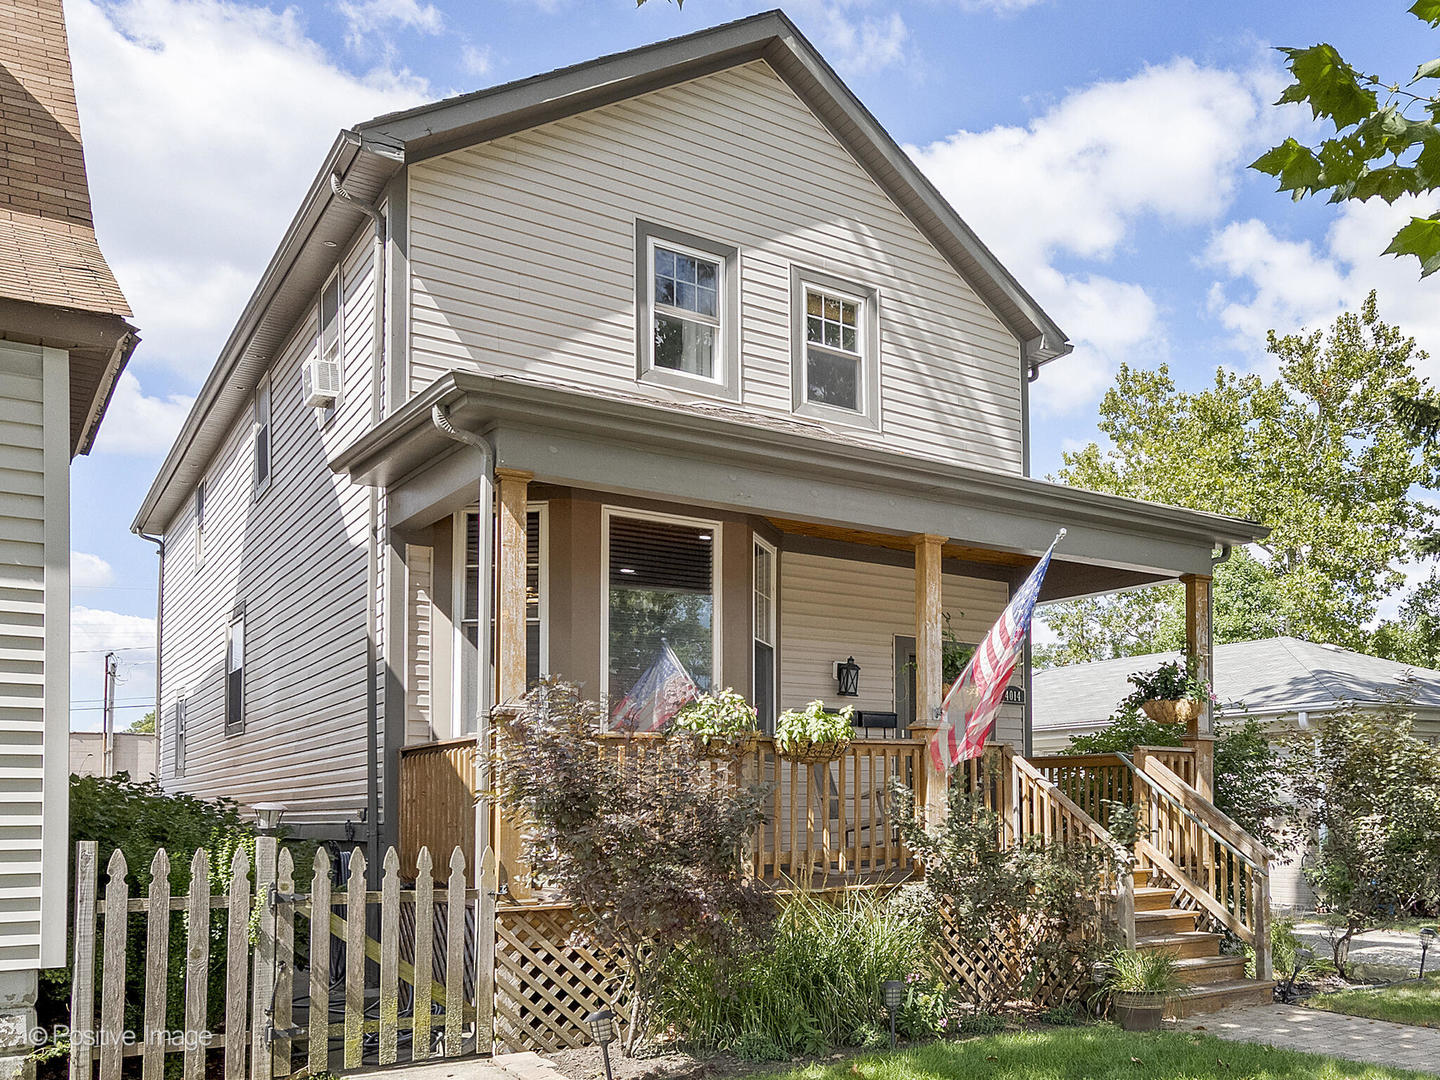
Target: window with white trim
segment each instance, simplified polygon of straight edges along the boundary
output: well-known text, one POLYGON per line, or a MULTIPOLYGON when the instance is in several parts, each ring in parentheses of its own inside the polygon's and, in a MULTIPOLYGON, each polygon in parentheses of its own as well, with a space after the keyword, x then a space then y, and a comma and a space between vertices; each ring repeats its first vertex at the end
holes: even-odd
POLYGON ((776 574, 777 552, 772 545, 756 535, 753 550, 753 628, 754 646, 752 703, 755 707, 762 730, 772 731, 775 719, 776 699, 776 574))
POLYGON ((665 227, 637 222, 637 323, 638 377, 708 395, 739 399, 738 248, 665 227))
POLYGON ((602 659, 606 693, 613 708, 662 656, 667 644, 702 692, 711 689, 718 664, 719 636, 718 631, 719 523, 608 507, 602 513, 602 543, 605 589, 603 610, 602 659))
POLYGON ((241 608, 232 616, 227 629, 225 675, 225 734, 230 735, 243 733, 245 724, 245 613, 241 608))
POLYGON ((795 410, 837 422, 878 427, 879 365, 878 292, 816 272, 795 268, 792 272, 792 300, 794 304, 793 389, 795 410))
POLYGON ((202 479, 197 483, 194 500, 195 563, 197 568, 203 565, 205 542, 206 481, 202 479))
POLYGON ((254 489, 257 495, 268 486, 271 475, 271 396, 269 379, 265 378, 258 386, 255 393, 253 412, 254 489))

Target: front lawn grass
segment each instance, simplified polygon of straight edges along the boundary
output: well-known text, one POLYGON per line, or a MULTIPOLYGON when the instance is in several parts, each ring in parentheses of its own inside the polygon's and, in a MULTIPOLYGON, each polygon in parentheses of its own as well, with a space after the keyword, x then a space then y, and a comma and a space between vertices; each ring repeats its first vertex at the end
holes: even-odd
POLYGON ((1420 1073, 1255 1045, 1230 1042, 1192 1032, 1129 1033, 1107 1024, 1011 1033, 956 1042, 938 1042, 912 1049, 870 1054, 829 1065, 815 1065, 750 1080, 1009 1080, 1386 1080, 1422 1077, 1420 1073))
POLYGON ((1349 1015, 1440 1029, 1440 975, 1430 975, 1422 981, 1410 980, 1375 989, 1350 989, 1318 995, 1305 1002, 1308 1006, 1349 1015))

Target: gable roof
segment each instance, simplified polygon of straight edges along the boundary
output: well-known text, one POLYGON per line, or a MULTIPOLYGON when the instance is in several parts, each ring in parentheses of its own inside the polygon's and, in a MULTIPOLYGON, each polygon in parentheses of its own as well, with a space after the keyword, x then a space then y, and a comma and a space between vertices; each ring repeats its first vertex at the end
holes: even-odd
POLYGON ((0 0, 0 306, 0 333, 15 339, 71 348, 72 446, 86 451, 109 393, 133 341, 114 347, 132 329, 123 323, 132 313, 96 241, 61 0, 0 0), (98 329, 87 316, 107 317, 111 327, 98 329))
POLYGON ((1023 360, 1036 366, 1072 351, 1066 335, 1000 263, 782 12, 771 11, 702 31, 370 120, 339 136, 220 357, 138 513, 135 529, 163 528, 202 471, 297 318, 297 294, 306 304, 337 256, 319 245, 345 243, 363 222, 360 210, 333 195, 329 181, 335 173, 357 203, 374 201, 404 165, 753 61, 765 60, 978 293, 1019 341, 1023 360))
MULTIPOLYGON (((1214 686, 1221 712, 1238 712, 1240 704, 1251 713, 1281 714, 1332 709, 1347 702, 1376 706, 1403 691, 1417 708, 1440 708, 1440 671, 1409 666, 1340 647, 1283 637, 1218 645, 1214 650, 1215 669, 1214 686)), ((1051 728, 1094 730, 1102 726, 1132 689, 1127 676, 1176 658, 1176 653, 1159 653, 1052 668, 1034 673, 1032 687, 1036 731, 1051 728)))

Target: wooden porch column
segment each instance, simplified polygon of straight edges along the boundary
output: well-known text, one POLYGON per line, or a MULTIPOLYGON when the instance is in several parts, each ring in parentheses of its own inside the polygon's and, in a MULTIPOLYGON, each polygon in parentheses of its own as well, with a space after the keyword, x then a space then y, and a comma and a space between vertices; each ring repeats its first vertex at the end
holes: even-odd
POLYGON ((533 472, 497 466, 495 470, 499 495, 497 618, 498 642, 498 702, 509 703, 522 697, 526 691, 526 618, 527 500, 528 484, 533 478, 533 472))
MULTIPOLYGON (((924 534, 913 538, 915 557, 915 602, 916 658, 915 708, 917 736, 927 736, 935 730, 935 716, 943 697, 943 664, 942 633, 943 617, 941 568, 943 536, 924 534)), ((939 825, 948 811, 947 775, 935 769, 928 752, 925 756, 925 821, 932 826, 939 825)))
MULTIPOLYGON (((495 473, 498 491, 498 534, 496 606, 497 648, 497 701, 501 708, 517 704, 526 692, 526 630, 527 490, 534 473, 497 466, 495 473)), ((528 867, 524 865, 520 831, 503 812, 496 815, 494 848, 498 862, 498 878, 506 883, 511 896, 521 900, 529 896, 528 867)), ((479 663, 487 663, 489 658, 482 656, 479 663)))
MULTIPOLYGON (((1212 687, 1214 680, 1212 603, 1212 578, 1207 575, 1184 575, 1181 579, 1185 589, 1186 651, 1197 659, 1199 677, 1212 687)), ((1214 727, 1213 704, 1207 699, 1198 718, 1189 724, 1183 744, 1195 751, 1196 789, 1206 799, 1213 800, 1214 751, 1214 727)))

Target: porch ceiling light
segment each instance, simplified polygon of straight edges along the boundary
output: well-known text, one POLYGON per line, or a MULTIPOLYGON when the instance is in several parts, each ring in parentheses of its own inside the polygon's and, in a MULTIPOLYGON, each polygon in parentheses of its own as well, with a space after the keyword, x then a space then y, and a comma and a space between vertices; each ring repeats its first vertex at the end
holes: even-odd
POLYGON ((837 682, 837 696, 854 697, 858 695, 860 667, 855 661, 854 657, 850 656, 847 661, 835 663, 835 675, 837 682))
POLYGON ((287 809, 285 805, 275 802, 261 802, 253 805, 252 809, 255 814, 256 826, 261 835, 274 835, 277 831, 281 821, 287 809))

